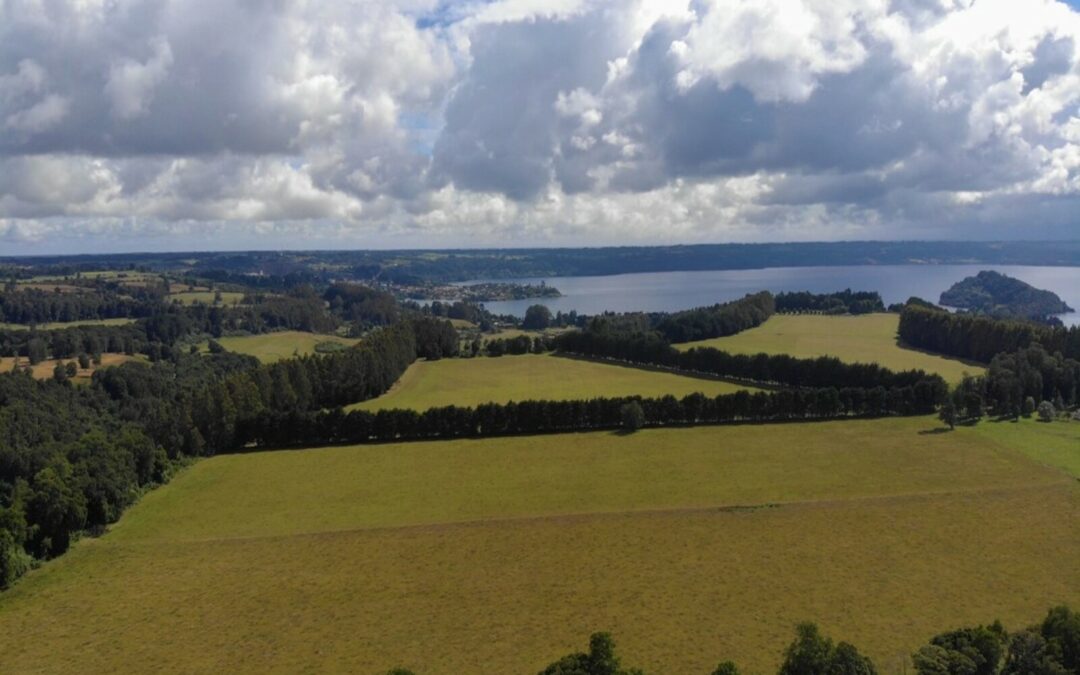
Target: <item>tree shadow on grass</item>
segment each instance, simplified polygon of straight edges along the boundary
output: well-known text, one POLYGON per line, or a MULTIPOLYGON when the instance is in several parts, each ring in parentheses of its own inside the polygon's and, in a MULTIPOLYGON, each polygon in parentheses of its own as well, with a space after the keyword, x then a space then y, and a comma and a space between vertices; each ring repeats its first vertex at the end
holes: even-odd
POLYGON ((918 433, 920 435, 937 435, 951 432, 954 430, 947 427, 934 427, 936 428, 920 430, 918 433))

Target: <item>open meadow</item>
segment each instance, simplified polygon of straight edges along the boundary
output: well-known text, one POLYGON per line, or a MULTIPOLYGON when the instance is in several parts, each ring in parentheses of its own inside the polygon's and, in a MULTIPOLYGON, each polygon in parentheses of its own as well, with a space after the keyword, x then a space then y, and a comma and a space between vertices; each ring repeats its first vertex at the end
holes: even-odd
POLYGON ((897 333, 899 314, 878 313, 854 316, 800 315, 774 315, 762 325, 731 336, 675 345, 682 350, 700 346, 713 347, 733 353, 754 354, 758 353, 787 354, 801 358, 833 356, 847 362, 877 363, 893 370, 922 369, 930 373, 937 373, 952 383, 960 381, 964 374, 980 375, 985 367, 908 348, 898 343, 897 333))
MULTIPOLYGON (((332 335, 318 334, 296 331, 279 331, 247 336, 223 337, 216 340, 227 350, 233 352, 254 356, 264 363, 270 363, 295 356, 314 355, 316 345, 323 342, 333 342, 347 347, 356 344, 360 340, 332 335)), ((205 351, 207 342, 200 347, 205 351)))
MULTIPOLYGON (((0 596, 0 635, 17 636, 0 651, 0 672, 111 672, 137 662, 142 670, 282 673, 324 671, 379 673, 399 664, 420 673, 534 673, 557 656, 580 648, 592 630, 612 630, 625 661, 657 673, 709 673, 719 660, 734 659, 751 674, 775 668, 797 622, 808 619, 871 654, 882 673, 901 673, 908 654, 935 633, 950 627, 999 619, 1014 627, 1037 621, 1052 604, 1080 602, 1080 486, 1065 472, 1031 460, 1013 438, 969 427, 942 433, 931 417, 861 421, 651 430, 627 436, 603 433, 344 447, 221 456, 201 461, 140 501, 104 537, 84 540, 0 596)), ((1059 422, 1028 431, 1077 438, 1080 424, 1059 422)))
MULTIPOLYGON (((119 326, 134 323, 137 319, 129 318, 114 318, 110 319, 96 319, 65 322, 52 322, 39 324, 35 327, 39 330, 54 330, 72 327, 87 326, 119 326)), ((31 326, 24 324, 0 323, 0 329, 5 330, 29 330, 31 326)))
POLYGON ((208 305, 231 306, 238 304, 244 298, 244 293, 236 292, 216 292, 208 290, 198 290, 192 291, 184 290, 177 292, 172 292, 167 296, 167 300, 171 302, 178 302, 184 305, 191 305, 197 303, 208 305), (220 294, 220 301, 217 299, 220 294))
MULTIPOLYGON (((101 365, 92 365, 88 368, 78 368, 77 373, 72 379, 77 384, 89 382, 92 375, 98 369, 118 365, 130 361, 147 361, 143 355, 132 355, 108 353, 101 355, 101 365)), ((66 364, 72 362, 78 363, 77 358, 57 359, 48 359, 31 366, 25 357, 20 357, 17 362, 23 367, 30 367, 32 376, 37 379, 47 379, 53 377, 55 368, 58 363, 66 364)), ((10 372, 16 364, 16 357, 0 357, 0 372, 10 372)))
POLYGON ((656 397, 670 394, 679 397, 698 392, 711 396, 738 391, 747 387, 713 379, 699 378, 549 355, 526 354, 466 359, 444 359, 436 361, 419 361, 411 365, 392 389, 382 396, 349 407, 349 409, 376 410, 390 408, 409 408, 419 410, 449 405, 468 406, 491 402, 501 403, 534 399, 560 400, 637 395, 656 397))

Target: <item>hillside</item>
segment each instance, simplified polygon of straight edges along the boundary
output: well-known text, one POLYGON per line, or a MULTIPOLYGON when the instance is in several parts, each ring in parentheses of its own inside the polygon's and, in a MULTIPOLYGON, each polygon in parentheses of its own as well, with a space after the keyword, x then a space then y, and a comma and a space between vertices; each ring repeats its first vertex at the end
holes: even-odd
MULTIPOLYGON (((1008 625, 1028 625, 1055 603, 1080 603, 1075 561, 1080 554, 1080 493, 1073 479, 971 429, 935 434, 936 419, 909 419, 645 431, 628 437, 605 433, 345 447, 221 456, 200 462, 142 500, 106 536, 81 541, 70 554, 46 564, 0 598, 0 634, 20 637, 0 651, 0 672, 116 672, 128 666, 176 672, 384 672, 398 664, 419 673, 533 673, 598 627, 614 632, 626 659, 652 673, 708 673, 720 658, 733 658, 750 673, 774 669, 794 623, 813 617, 828 634, 843 635, 871 655, 883 673, 901 672, 908 654, 938 629, 999 618, 1008 625)), ((1076 424, 1030 425, 1029 433, 1052 429, 1076 440, 1076 424)))
POLYGON ((1074 311, 1053 292, 1036 288, 1020 280, 992 271, 981 271, 976 276, 965 278, 941 294, 940 304, 983 314, 1005 317, 1037 319, 1074 311))

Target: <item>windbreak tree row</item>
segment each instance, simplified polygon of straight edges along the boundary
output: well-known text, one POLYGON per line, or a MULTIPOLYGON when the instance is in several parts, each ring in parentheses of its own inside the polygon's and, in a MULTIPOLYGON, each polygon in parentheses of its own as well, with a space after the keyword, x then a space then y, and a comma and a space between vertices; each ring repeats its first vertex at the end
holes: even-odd
POLYGON ((892 388, 821 388, 749 393, 745 391, 711 397, 698 393, 680 399, 670 396, 659 398, 621 397, 561 401, 539 400, 480 405, 474 408, 451 406, 434 408, 421 412, 408 409, 391 409, 374 412, 359 410, 345 413, 340 409, 325 411, 266 412, 246 427, 246 444, 269 447, 316 444, 379 442, 556 433, 625 428, 625 406, 636 403, 642 411, 642 426, 651 427, 758 422, 767 422, 926 414, 934 411, 939 392, 927 387, 907 386, 892 388))
POLYGON ((674 349, 660 334, 640 332, 635 333, 580 331, 560 335, 555 342, 556 349, 565 353, 706 374, 752 382, 797 387, 825 387, 894 388, 912 386, 930 387, 942 397, 947 386, 941 377, 918 370, 895 372, 875 364, 847 364, 834 357, 802 359, 787 355, 758 354, 754 355, 732 354, 715 348, 699 347, 684 351, 674 349))

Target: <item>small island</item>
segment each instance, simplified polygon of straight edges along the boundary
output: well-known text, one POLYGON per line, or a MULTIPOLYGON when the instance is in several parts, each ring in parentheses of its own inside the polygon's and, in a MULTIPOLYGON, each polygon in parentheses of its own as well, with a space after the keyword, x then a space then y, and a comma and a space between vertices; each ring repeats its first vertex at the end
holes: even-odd
POLYGON ((1036 288, 1025 282, 994 271, 980 271, 976 276, 965 278, 941 294, 940 304, 977 313, 1000 317, 1042 320, 1052 316, 1074 311, 1061 298, 1051 291, 1036 288))

